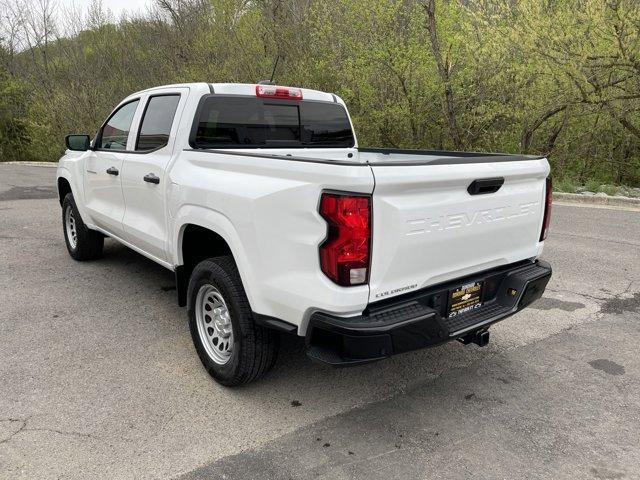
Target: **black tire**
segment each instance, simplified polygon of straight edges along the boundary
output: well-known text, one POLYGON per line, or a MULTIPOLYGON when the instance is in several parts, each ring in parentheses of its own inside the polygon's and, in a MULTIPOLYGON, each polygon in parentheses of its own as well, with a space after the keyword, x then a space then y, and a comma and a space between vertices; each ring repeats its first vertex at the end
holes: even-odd
POLYGON ((189 324, 192 337, 198 355, 208 373, 219 383, 226 386, 236 386, 254 381, 266 374, 274 366, 278 349, 278 337, 276 333, 266 328, 256 325, 234 260, 229 255, 207 259, 201 262, 195 267, 191 275, 187 292, 189 324), (202 287, 210 284, 221 294, 228 309, 233 332, 233 346, 230 358, 225 364, 216 363, 207 351, 198 329, 196 314, 196 305, 198 293, 202 287))
POLYGON ((65 197, 62 204, 62 219, 65 242, 69 253, 72 258, 78 261, 92 260, 102 256, 104 241, 104 236, 100 233, 90 229, 84 224, 76 206, 72 193, 68 193, 65 197), (68 209, 72 214, 75 225, 76 239, 75 244, 70 240, 67 225, 67 213, 68 209))

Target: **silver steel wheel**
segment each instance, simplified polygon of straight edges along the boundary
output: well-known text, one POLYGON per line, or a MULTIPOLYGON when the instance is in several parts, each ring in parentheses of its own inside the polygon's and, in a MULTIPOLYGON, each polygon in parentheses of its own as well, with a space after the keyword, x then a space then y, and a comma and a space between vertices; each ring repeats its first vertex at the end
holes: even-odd
POLYGON ((76 221, 74 215, 72 205, 68 205, 65 214, 65 225, 67 236, 68 241, 72 249, 75 250, 77 247, 77 228, 76 221))
POLYGON ((226 364, 231 357, 233 350, 233 329, 228 308, 224 299, 218 289, 211 285, 207 284, 202 286, 198 292, 196 299, 195 309, 196 321, 200 338, 210 358, 216 363, 222 365, 226 364))

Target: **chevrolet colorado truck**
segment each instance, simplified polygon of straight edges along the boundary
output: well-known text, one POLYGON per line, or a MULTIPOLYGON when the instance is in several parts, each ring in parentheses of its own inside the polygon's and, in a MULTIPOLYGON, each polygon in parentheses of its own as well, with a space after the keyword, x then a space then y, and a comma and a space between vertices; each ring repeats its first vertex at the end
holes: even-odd
POLYGON ((58 164, 57 181, 66 246, 72 258, 79 261, 100 257, 106 235, 175 272, 178 302, 187 309, 191 335, 198 355, 210 375, 223 385, 237 385, 255 380, 274 366, 280 331, 304 336, 308 356, 335 366, 355 365, 456 339, 464 343, 487 344, 490 325, 518 311, 541 296, 551 275, 550 265, 539 259, 550 223, 551 191, 548 160, 538 156, 411 150, 359 148, 345 104, 337 95, 314 90, 270 85, 192 83, 157 87, 131 94, 114 109, 92 140, 87 134, 66 136, 67 151, 58 164))

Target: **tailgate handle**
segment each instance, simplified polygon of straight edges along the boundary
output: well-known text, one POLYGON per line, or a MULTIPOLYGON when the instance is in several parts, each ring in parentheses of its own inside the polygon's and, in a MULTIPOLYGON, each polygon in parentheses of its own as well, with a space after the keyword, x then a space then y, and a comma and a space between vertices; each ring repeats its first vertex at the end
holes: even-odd
POLYGON ((472 182, 467 189, 468 193, 471 195, 478 195, 494 193, 498 191, 504 183, 504 177, 497 177, 499 178, 479 179, 472 182))

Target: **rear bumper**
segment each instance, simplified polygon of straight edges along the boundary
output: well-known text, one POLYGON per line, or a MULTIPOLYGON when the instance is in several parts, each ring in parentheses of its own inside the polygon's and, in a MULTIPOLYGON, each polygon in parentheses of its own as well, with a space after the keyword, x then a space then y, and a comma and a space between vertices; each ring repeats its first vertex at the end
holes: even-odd
POLYGON ((395 354, 440 344, 453 339, 460 338, 489 326, 517 312, 542 296, 552 272, 550 265, 542 261, 526 261, 483 272, 415 292, 372 304, 360 316, 345 318, 318 311, 312 315, 306 337, 307 353, 313 359, 336 366, 356 365, 382 359, 395 354), (450 291, 461 285, 476 281, 484 281, 481 308, 447 319, 447 305, 450 291))

